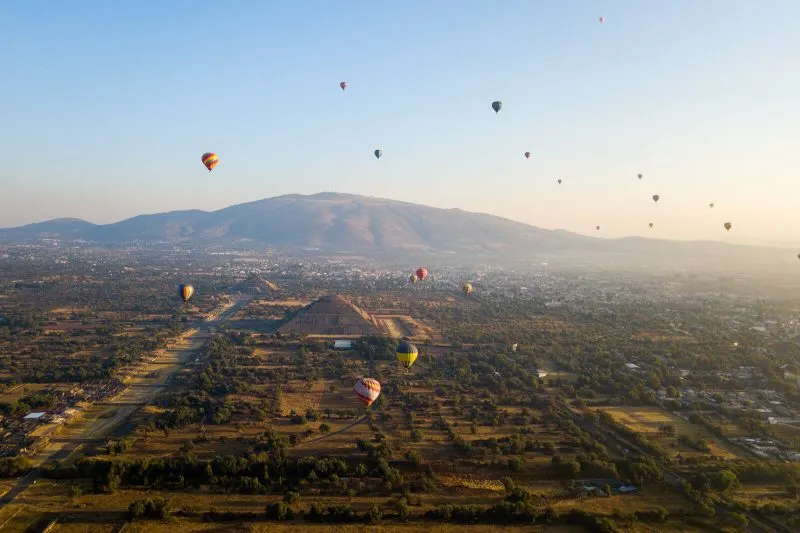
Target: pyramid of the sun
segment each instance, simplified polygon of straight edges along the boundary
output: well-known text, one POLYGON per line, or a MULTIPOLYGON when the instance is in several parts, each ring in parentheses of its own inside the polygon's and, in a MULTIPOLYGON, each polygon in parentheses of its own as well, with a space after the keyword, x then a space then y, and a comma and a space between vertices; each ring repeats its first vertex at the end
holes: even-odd
POLYGON ((281 333, 286 334, 318 335, 331 336, 365 336, 381 334, 376 322, 372 317, 340 295, 322 297, 304 308, 277 330, 281 333))

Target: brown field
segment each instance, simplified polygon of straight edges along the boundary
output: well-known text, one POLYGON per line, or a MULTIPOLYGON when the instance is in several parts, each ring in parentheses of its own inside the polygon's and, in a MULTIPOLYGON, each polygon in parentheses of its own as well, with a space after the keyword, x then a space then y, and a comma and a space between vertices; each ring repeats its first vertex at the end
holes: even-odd
POLYGON ((12 388, 0 395, 0 404, 11 404, 21 399, 25 396, 43 390, 70 390, 70 385, 49 383, 23 383, 12 388))
MULTIPOLYGON (((703 439, 707 441, 711 450, 709 454, 728 459, 737 458, 737 453, 731 448, 713 437, 704 427, 697 426, 664 410, 653 407, 619 407, 600 407, 600 409, 612 415, 616 421, 622 423, 630 429, 646 436, 654 437, 659 435, 659 426, 669 424, 675 427, 676 435, 684 435, 697 439, 703 439)), ((676 448, 676 453, 679 452, 684 455, 692 455, 692 450, 676 448)))

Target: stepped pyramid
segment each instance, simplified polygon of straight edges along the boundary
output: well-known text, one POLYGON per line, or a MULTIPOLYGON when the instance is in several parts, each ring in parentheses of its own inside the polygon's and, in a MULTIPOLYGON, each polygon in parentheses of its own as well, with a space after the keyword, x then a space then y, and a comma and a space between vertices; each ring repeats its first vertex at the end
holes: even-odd
POLYGON ((247 278, 237 283, 230 289, 234 292, 240 292, 244 294, 256 296, 270 293, 278 290, 278 287, 274 284, 264 279, 257 274, 252 274, 247 278))
POLYGON ((340 295, 323 297, 311 303, 277 330, 282 334, 358 336, 381 335, 380 331, 375 320, 365 312, 340 295))

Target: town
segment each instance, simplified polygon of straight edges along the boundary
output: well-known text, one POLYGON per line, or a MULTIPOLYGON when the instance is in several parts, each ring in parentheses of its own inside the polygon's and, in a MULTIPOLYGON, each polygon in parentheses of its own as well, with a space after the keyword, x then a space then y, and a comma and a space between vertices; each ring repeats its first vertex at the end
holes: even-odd
POLYGON ((155 252, 147 246, 113 250, 45 241, 0 249, 0 476, 0 523, 13 530, 52 525, 58 531, 114 531, 131 519, 170 518, 179 529, 197 521, 419 522, 562 523, 608 532, 641 524, 663 531, 796 531, 800 514, 800 288, 749 279, 671 271, 563 267, 544 261, 511 270, 494 265, 463 267, 429 264, 430 278, 410 284, 411 264, 388 267, 361 257, 217 251, 175 247, 155 252), (376 377, 383 386, 376 404, 366 412, 348 392, 359 375, 376 377), (408 371, 394 361, 394 347, 401 338, 418 345, 420 357, 408 371), (191 282, 197 293, 186 305, 174 295, 178 283, 191 282), (227 464, 234 459, 265 470, 256 476, 227 464), (458 290, 467 280, 475 289, 469 296, 458 290))

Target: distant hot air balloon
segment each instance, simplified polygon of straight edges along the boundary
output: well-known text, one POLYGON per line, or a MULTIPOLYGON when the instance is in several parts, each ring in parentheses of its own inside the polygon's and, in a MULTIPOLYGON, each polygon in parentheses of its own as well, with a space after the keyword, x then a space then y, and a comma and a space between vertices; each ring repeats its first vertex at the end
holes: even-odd
POLYGON ((374 152, 375 157, 379 159, 382 155, 382 150, 378 149, 377 148, 374 152))
POLYGON ((728 232, 731 229, 732 225, 730 222, 726 222, 724 223, 724 227, 728 232))
POLYGON ((202 155, 202 163, 205 165, 210 173, 217 164, 218 164, 219 160, 218 156, 214 153, 206 153, 202 155))
POLYGON ((178 290, 178 295, 182 298, 184 302, 188 302, 190 298, 191 298, 195 291, 192 285, 186 284, 180 284, 178 290))
POLYGON ((599 21, 601 24, 605 22, 605 20, 604 16, 600 16, 599 19, 599 21))
POLYGON ((638 179, 641 180, 643 178, 643 174, 639 173, 640 174, 637 174, 638 179))
POLYGON ((400 341, 396 350, 396 358, 408 369, 412 366, 418 357, 418 348, 412 344, 405 341, 400 341))
POLYGON ((600 226, 598 226, 600 225, 596 226, 596 230, 600 231, 598 230, 600 230, 600 226))
POLYGON ((660 197, 658 194, 656 194, 652 196, 653 201, 657 203, 659 201, 660 197))
POLYGON ((497 114, 503 107, 503 103, 500 101, 495 101, 491 104, 493 111, 494 109, 497 114))
POLYGON ((417 278, 416 274, 411 274, 409 277, 409 281, 414 284, 418 281, 418 276, 417 278))
POLYGON ((473 291, 473 286, 469 283, 464 283, 462 286, 462 292, 467 295, 470 295, 473 291))
POLYGON ((652 229, 654 227, 654 223, 650 222, 649 225, 650 228, 652 229))
POLYGON ((347 88, 348 84, 346 81, 342 81, 339 85, 342 91, 343 91, 347 88))
POLYGON ((713 208, 715 204, 712 202, 713 203, 709 203, 709 207, 712 208, 713 208))
POLYGON ((798 258, 799 260, 800 258, 800 254, 799 252, 797 256, 798 258))
POLYGON ((562 183, 562 179, 560 177, 557 181, 559 185, 562 183))
POLYGON ((512 352, 517 352, 518 348, 518 345, 519 344, 515 343, 511 345, 511 348, 512 352))
POLYGON ((419 267, 416 271, 416 275, 419 280, 424 280, 428 277, 428 272, 426 268, 424 267, 419 267))
POLYGON ((360 401, 368 407, 380 396, 381 386, 379 382, 372 378, 365 378, 361 377, 354 385, 353 390, 360 401))
POLYGON ((524 155, 526 159, 530 158, 531 153, 528 151, 527 150, 524 154, 524 155))

